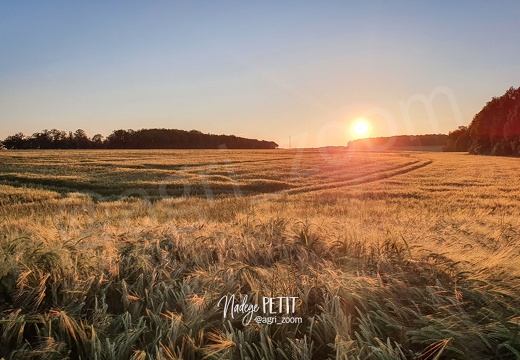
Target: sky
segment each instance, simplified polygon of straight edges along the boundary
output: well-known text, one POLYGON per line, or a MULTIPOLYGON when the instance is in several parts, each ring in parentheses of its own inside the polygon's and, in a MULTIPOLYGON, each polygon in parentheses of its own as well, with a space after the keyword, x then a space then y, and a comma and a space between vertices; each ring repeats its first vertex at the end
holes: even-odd
POLYGON ((116 1, 28 1, 0 1, 0 139, 19 132, 29 135, 44 129, 74 130, 81 128, 91 136, 98 133, 106 136, 116 129, 174 128, 276 141, 282 147, 309 147, 344 145, 358 136, 352 132, 353 123, 362 117, 369 125, 369 136, 387 136, 403 134, 447 133, 461 125, 468 125, 474 116, 492 97, 502 95, 510 86, 520 86, 520 2, 516 1, 319 1, 116 1))

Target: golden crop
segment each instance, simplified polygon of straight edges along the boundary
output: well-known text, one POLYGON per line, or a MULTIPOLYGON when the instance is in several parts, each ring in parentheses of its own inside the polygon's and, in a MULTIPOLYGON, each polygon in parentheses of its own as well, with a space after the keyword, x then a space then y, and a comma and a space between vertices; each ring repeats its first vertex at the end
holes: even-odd
POLYGON ((0 358, 95 359, 367 359, 435 359, 439 358, 510 359, 520 356, 520 240, 520 163, 516 159, 422 152, 349 152, 333 149, 306 150, 238 151, 227 150, 167 151, 3 151, 0 156, 0 358), (215 305, 225 294, 248 294, 250 299, 282 296, 299 297, 296 315, 304 319, 301 324, 243 326, 240 319, 223 319, 222 309, 215 305))

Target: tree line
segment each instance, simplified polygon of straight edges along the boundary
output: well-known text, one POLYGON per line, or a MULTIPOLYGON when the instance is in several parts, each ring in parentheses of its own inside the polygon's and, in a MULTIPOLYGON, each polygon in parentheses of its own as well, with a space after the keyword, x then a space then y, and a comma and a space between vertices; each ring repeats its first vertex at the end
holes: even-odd
POLYGON ((445 145, 448 136, 444 134, 428 134, 424 135, 401 135, 389 137, 382 137, 358 139, 357 140, 349 141, 347 148, 350 150, 373 150, 377 151, 386 150, 394 150, 412 148, 431 147, 436 146, 441 147, 445 145))
POLYGON ((244 138, 231 135, 223 135, 205 134, 197 130, 190 131, 171 129, 114 130, 106 139, 101 134, 97 134, 90 138, 83 129, 79 129, 74 132, 67 132, 55 129, 47 130, 47 129, 29 136, 19 133, 9 136, 0 143, 5 149, 216 149, 220 148, 235 149, 274 149, 279 146, 275 142, 262 140, 244 138))
POLYGON ((475 154, 479 154, 503 156, 520 156, 520 87, 516 88, 512 87, 499 97, 493 97, 474 117, 469 126, 460 126, 455 130, 449 133, 447 143, 444 149, 446 151, 465 151, 475 154))

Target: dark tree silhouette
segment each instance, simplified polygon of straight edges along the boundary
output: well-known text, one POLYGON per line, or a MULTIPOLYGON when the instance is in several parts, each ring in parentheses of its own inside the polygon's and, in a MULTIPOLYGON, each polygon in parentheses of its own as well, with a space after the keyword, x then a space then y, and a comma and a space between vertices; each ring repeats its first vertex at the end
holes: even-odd
POLYGON ((81 129, 79 129, 74 132, 73 137, 73 141, 76 149, 85 149, 92 148, 91 144, 91 140, 88 137, 85 131, 81 129))
POLYGON ((93 148, 96 149, 102 149, 104 146, 104 138, 101 134, 97 134, 93 136, 91 142, 93 148))
POLYGON ((31 144, 32 142, 31 148, 44 149, 48 149, 52 148, 52 135, 50 131, 46 129, 41 132, 33 134, 31 138, 30 137, 31 144))
POLYGON ((205 134, 196 130, 187 131, 174 129, 165 129, 115 130, 105 140, 101 134, 96 134, 91 140, 87 135, 84 130, 80 129, 68 133, 54 129, 40 132, 27 137, 20 133, 7 137, 3 142, 5 147, 9 149, 100 149, 104 148, 113 149, 216 149, 220 148, 237 149, 274 149, 279 146, 275 142, 237 137, 233 135, 221 135, 205 134))
POLYGON ((52 141, 52 148, 57 149, 64 149, 68 147, 68 141, 67 134, 65 131, 61 131, 56 129, 53 129, 49 132, 51 133, 52 141))
POLYGON ((385 150, 394 150, 411 148, 415 148, 437 146, 445 146, 448 136, 444 134, 428 134, 424 135, 402 135, 387 137, 368 138, 349 141, 348 145, 348 149, 357 150, 374 150, 378 151, 385 150))
POLYGON ((447 144, 445 146, 443 150, 446 151, 452 151, 463 152, 468 151, 471 141, 469 135, 468 126, 460 126, 455 130, 448 134, 447 144))
POLYGON ((474 154, 480 154, 504 156, 520 156, 520 88, 511 87, 501 97, 493 97, 474 117, 470 125, 462 131, 461 127, 449 134, 448 144, 445 149, 447 151, 468 151, 474 154))
POLYGON ((27 149, 29 148, 29 144, 28 140, 23 133, 20 132, 18 133, 7 137, 3 142, 4 147, 8 149, 27 149))

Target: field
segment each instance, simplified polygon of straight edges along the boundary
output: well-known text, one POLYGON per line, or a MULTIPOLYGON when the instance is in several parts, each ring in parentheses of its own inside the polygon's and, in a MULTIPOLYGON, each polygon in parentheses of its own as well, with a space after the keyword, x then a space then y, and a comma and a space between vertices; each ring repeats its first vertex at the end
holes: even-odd
POLYGON ((517 159, 428 152, 349 152, 334 148, 310 150, 238 151, 225 150, 169 151, 0 151, 0 359, 15 359, 452 359, 520 359, 520 163, 517 159), (285 314, 293 323, 263 324, 223 310, 221 298, 232 295, 259 304, 264 298, 297 297, 295 311, 285 314))

